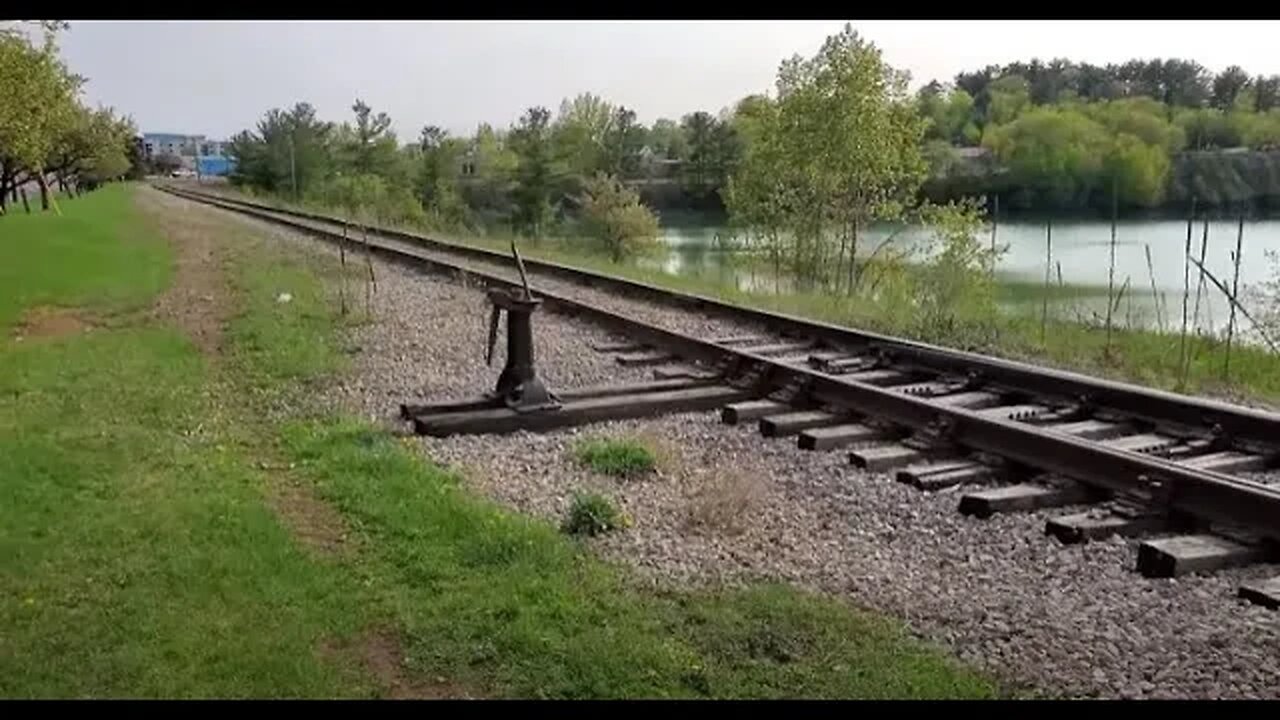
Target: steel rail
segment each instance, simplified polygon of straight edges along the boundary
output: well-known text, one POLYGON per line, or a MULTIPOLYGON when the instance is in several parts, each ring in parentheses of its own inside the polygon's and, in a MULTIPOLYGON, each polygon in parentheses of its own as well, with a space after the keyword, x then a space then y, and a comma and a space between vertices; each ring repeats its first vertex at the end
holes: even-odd
MULTIPOLYGON (((1175 426, 1184 430, 1220 433, 1227 442, 1270 449, 1280 443, 1280 414, 1091 376, 927 344, 737 304, 697 294, 681 292, 638 281, 543 260, 525 258, 527 268, 560 276, 580 283, 610 285, 656 297, 669 304, 716 311, 752 320, 774 329, 842 345, 880 352, 897 364, 917 366, 940 374, 975 376, 985 382, 1045 398, 1051 398, 1099 410, 1107 410, 1159 426, 1175 426)), ((443 251, 503 263, 509 262, 505 253, 444 241, 399 229, 370 226, 369 231, 388 237, 398 238, 443 251)), ((338 225, 351 222, 321 213, 276 208, 251 201, 160 186, 191 196, 338 225)))
MULTIPOLYGON (((1280 488, 1242 480, 1220 473, 1195 469, 1162 458, 1114 448, 1011 420, 985 416, 966 409, 936 405, 924 399, 802 367, 783 364, 772 359, 661 328, 612 311, 535 287, 535 292, 547 302, 623 332, 629 336, 687 357, 740 370, 763 369, 761 394, 798 382, 811 394, 864 415, 884 419, 945 442, 1003 457, 1027 466, 1055 473, 1107 491, 1148 497, 1151 502, 1211 522, 1243 527, 1275 540, 1280 540, 1280 488)), ((371 249, 482 279, 486 284, 511 289, 520 288, 519 281, 445 262, 421 253, 424 248, 385 243, 372 233, 368 241, 371 249)), ((247 214, 335 241, 344 237, 338 232, 288 218, 289 213, 267 208, 256 209, 206 196, 192 199, 247 214)))

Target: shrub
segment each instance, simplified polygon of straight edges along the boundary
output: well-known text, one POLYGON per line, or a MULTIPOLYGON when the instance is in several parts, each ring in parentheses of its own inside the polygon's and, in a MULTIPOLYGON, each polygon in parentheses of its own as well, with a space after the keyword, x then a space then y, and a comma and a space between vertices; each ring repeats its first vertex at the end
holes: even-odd
POLYGON ((649 447, 639 441, 628 439, 593 439, 582 442, 576 449, 576 455, 580 463, 596 472, 616 477, 632 477, 652 471, 656 465, 655 455, 649 447))
POLYGON ((601 243, 613 261, 618 262, 656 246, 661 231, 657 218, 640 200, 636 193, 623 185, 613 176, 596 175, 587 182, 584 192, 580 199, 582 211, 582 226, 587 235, 601 243))
POLYGON ((625 527, 626 523, 625 518, 608 499, 598 494, 585 494, 577 493, 574 498, 567 517, 562 525, 562 530, 568 534, 594 536, 625 527))

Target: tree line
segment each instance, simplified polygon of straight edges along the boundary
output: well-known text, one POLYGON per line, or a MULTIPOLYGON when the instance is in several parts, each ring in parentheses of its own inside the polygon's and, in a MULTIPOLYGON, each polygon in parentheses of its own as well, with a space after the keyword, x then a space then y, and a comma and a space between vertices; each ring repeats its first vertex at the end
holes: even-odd
POLYGON ((1262 156, 1241 167, 1221 151, 1240 148, 1265 153, 1280 149, 1280 76, 1252 76, 1236 65, 1214 75, 1192 60, 1139 60, 1101 66, 1058 59, 1046 63, 1036 60, 959 73, 949 85, 933 81, 915 93, 919 112, 930 122, 924 138, 935 178, 931 188, 938 197, 985 193, 1007 196, 1009 207, 1068 208, 1099 207, 1154 207, 1172 201, 1182 204, 1194 197, 1201 205, 1280 200, 1280 182, 1271 176, 1280 165, 1280 158, 1262 156), (964 161, 956 148, 979 147, 991 152, 995 162, 985 165, 964 161), (1207 150, 1217 155, 1208 161, 1190 155, 1207 150))
POLYGON ((502 226, 537 237, 576 215, 588 190, 605 191, 601 178, 611 178, 637 196, 654 184, 665 184, 680 206, 703 209, 724 209, 720 193, 742 150, 731 112, 694 111, 677 120, 661 119, 648 126, 637 121, 635 111, 588 92, 564 100, 555 114, 545 106, 529 107, 509 129, 482 124, 469 136, 455 136, 435 125, 425 125, 411 142, 400 142, 390 128, 391 118, 356 98, 349 121, 320 121, 313 106, 305 102, 268 111, 254 129, 242 131, 231 139, 229 153, 236 161, 233 183, 340 206, 370 208, 391 220, 428 222, 439 228, 485 232, 502 226))
POLYGON ((27 202, 24 186, 34 181, 40 189, 42 209, 50 209, 51 182, 67 193, 78 193, 128 173, 133 165, 135 127, 128 117, 118 117, 111 108, 88 108, 78 97, 87 79, 70 71, 59 56, 55 36, 69 25, 61 21, 27 21, 0 23, 0 127, 0 214, 10 212, 15 201, 27 202))

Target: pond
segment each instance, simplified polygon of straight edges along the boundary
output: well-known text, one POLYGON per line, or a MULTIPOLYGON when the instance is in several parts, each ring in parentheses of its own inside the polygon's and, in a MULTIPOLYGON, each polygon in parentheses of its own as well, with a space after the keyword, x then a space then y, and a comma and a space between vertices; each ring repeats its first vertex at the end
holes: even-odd
MULTIPOLYGON (((1117 291, 1129 281, 1118 315, 1134 323, 1156 328, 1162 321, 1174 331, 1180 326, 1187 221, 1131 219, 1117 222, 1114 280, 1117 291), (1160 298, 1162 318, 1156 314, 1156 295, 1160 298)), ((1085 219, 1054 219, 1051 229, 1051 282, 1080 286, 1092 286, 1098 290, 1056 306, 1056 312, 1074 315, 1106 312, 1111 229, 1109 221, 1085 219)), ((664 227, 665 251, 643 263, 675 275, 696 276, 745 289, 773 290, 773 274, 733 262, 738 251, 717 241, 729 236, 728 228, 721 224, 685 222, 664 227)), ((1041 285, 1046 278, 1046 221, 1001 221, 996 229, 995 242, 1003 251, 996 270, 1003 279, 1041 285)), ((1267 256, 1280 250, 1280 219, 1245 220, 1240 267, 1240 288, 1265 283, 1280 267, 1280 262, 1267 256)), ((1206 268, 1230 288, 1238 229, 1236 220, 1219 219, 1208 222, 1208 241, 1204 255, 1206 268)), ((1206 279, 1200 326, 1222 328, 1231 307, 1220 292, 1206 279)), ((1039 296, 1029 292, 1009 301, 1010 311, 1029 311, 1040 306, 1039 296)), ((1198 258, 1205 225, 1197 220, 1192 233, 1192 254, 1198 258)), ((891 231, 887 226, 871 230, 862 247, 872 247, 891 231)), ((911 243, 921 241, 924 231, 912 228, 902 233, 898 242, 911 243)), ((1191 305, 1194 301, 1198 275, 1194 264, 1190 265, 1191 305)), ((992 238, 989 224, 983 234, 984 242, 992 238)))

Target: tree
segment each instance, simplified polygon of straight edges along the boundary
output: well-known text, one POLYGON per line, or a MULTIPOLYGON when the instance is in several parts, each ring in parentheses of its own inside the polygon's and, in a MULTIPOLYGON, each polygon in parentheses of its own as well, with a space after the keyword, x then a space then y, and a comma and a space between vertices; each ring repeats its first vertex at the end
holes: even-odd
POLYGON ((614 177, 599 173, 588 181, 580 201, 583 224, 588 235, 600 241, 614 262, 618 262, 656 244, 660 230, 658 220, 633 191, 625 187, 614 177))
POLYGON ((705 111, 696 111, 683 117, 680 125, 687 151, 682 168, 682 179, 685 191, 699 203, 704 203, 723 188, 740 152, 739 142, 731 123, 722 120, 705 111))
POLYGON ((684 134, 679 125, 671 119, 662 118, 655 121, 648 134, 647 147, 660 157, 668 159, 680 159, 686 157, 688 153, 687 144, 684 134))
POLYGON ((778 70, 778 117, 762 124, 764 152, 751 148, 736 174, 733 207, 740 224, 777 223, 793 237, 791 251, 796 264, 814 277, 840 268, 848 257, 848 292, 855 292, 859 281, 858 238, 872 221, 901 219, 924 179, 927 167, 919 147, 926 128, 906 92, 907 77, 885 63, 879 50, 846 25, 842 32, 827 39, 815 57, 805 59, 797 56, 784 61, 778 70), (782 201, 768 200, 769 190, 786 188, 782 201), (831 234, 840 248, 835 258, 829 257, 831 234))
POLYGON ((458 168, 467 145, 458 139, 449 137, 447 132, 436 126, 424 126, 421 133, 419 147, 420 154, 416 182, 423 207, 438 225, 450 228, 462 225, 466 218, 466 209, 458 188, 458 168))
POLYGON ((57 142, 76 122, 77 94, 84 80, 70 73, 59 57, 52 33, 46 33, 43 44, 37 48, 22 32, 0 33, 0 97, 5 98, 0 104, 0 196, 5 196, 10 189, 34 177, 40 185, 44 209, 49 207, 48 189, 44 171, 45 165, 57 142))
POLYGON ((177 156, 169 153, 161 153, 153 157, 153 164, 158 172, 164 174, 168 174, 182 167, 181 159, 177 156))
POLYGON ((463 152, 466 173, 460 180, 460 188, 464 201, 481 223, 511 222, 515 214, 514 200, 515 180, 519 164, 519 158, 512 148, 509 141, 487 124, 481 124, 463 152))
POLYGON ((1251 80, 1248 74, 1238 66, 1232 65, 1216 76, 1213 81, 1211 103, 1212 107, 1225 111, 1233 107, 1239 94, 1248 86, 1251 80))
POLYGON ((999 125, 1010 122, 1031 105, 1029 85, 1027 79, 1019 75, 1005 75, 988 85, 987 91, 990 97, 987 109, 987 122, 999 125))
POLYGON ((318 120, 314 107, 304 101, 287 111, 276 109, 269 110, 257 124, 256 132, 244 131, 232 137, 229 143, 228 154, 237 163, 230 179, 236 184, 248 184, 270 191, 287 191, 300 197, 312 191, 325 181, 334 165, 332 144, 334 132, 333 124, 318 120))
POLYGON ((786 162, 784 140, 778 103, 767 100, 742 109, 735 118, 739 133, 744 139, 745 150, 741 163, 728 181, 724 195, 732 224, 746 233, 749 243, 762 248, 775 269, 775 291, 779 291, 782 265, 788 254, 785 232, 791 220, 790 209, 796 205, 797 186, 792 183, 793 166, 786 162))
POLYGON ((391 119, 384 111, 374 115, 369 105, 358 98, 351 109, 355 114, 355 126, 344 126, 342 149, 344 156, 344 163, 353 173, 378 175, 391 179, 395 176, 397 141, 390 129, 391 119))
POLYGON ((619 106, 615 111, 612 121, 605 134, 603 153, 603 165, 607 173, 622 178, 635 176, 638 170, 639 154, 644 145, 647 134, 644 127, 636 123, 635 111, 619 106))
POLYGON ((586 179, 606 166, 606 143, 615 119, 615 110, 611 104, 591 93, 582 93, 571 100, 567 99, 563 101, 552 130, 556 156, 567 172, 579 179, 586 179))
POLYGON ((528 109, 510 134, 511 147, 517 158, 514 226, 535 239, 539 239, 553 216, 552 199, 565 175, 564 167, 553 155, 550 125, 550 111, 541 106, 528 109))
POLYGON ((1260 75, 1254 80, 1255 98, 1255 111, 1261 113, 1280 106, 1280 75, 1274 75, 1266 77, 1260 75))
POLYGON ((1031 109, 1010 124, 991 129, 984 138, 984 142, 1009 168, 1016 183, 1028 189, 1041 200, 1057 206, 1078 207, 1086 203, 1091 192, 1097 185, 1101 169, 1102 149, 1106 142, 1106 131, 1101 125, 1079 112, 1049 107, 1031 109))

